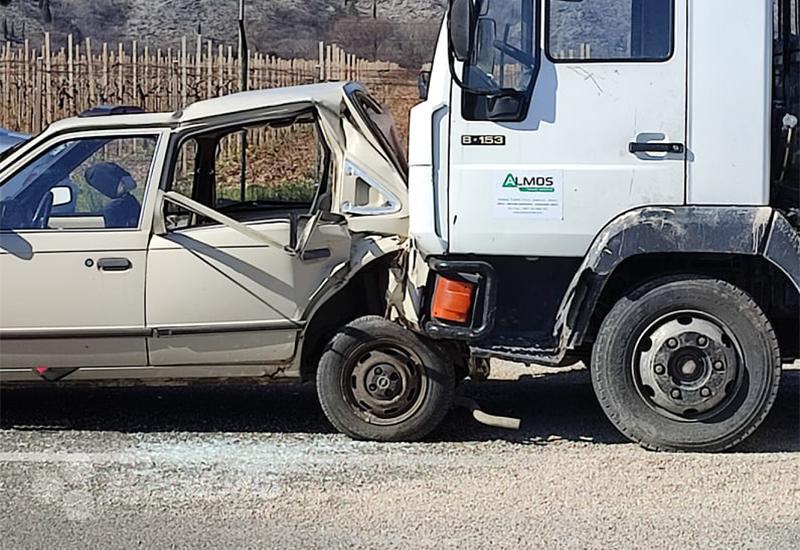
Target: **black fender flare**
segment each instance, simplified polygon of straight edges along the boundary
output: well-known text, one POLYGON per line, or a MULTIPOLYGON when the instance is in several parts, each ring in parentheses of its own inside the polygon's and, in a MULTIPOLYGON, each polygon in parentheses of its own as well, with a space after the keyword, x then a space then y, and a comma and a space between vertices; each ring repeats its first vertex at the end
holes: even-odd
POLYGON ((781 213, 770 207, 679 206, 675 207, 647 207, 626 212, 609 223, 596 237, 571 283, 559 309, 554 330, 562 350, 576 347, 582 344, 599 298, 613 272, 624 260, 638 255, 658 253, 710 253, 764 257, 786 275, 800 293, 800 234, 781 213))

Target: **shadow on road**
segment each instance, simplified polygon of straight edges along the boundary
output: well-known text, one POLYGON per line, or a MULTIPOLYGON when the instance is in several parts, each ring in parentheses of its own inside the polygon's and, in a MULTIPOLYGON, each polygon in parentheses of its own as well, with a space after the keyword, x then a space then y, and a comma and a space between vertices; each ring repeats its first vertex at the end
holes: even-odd
MULTIPOLYGON (((199 385, 172 387, 95 388, 83 386, 4 388, 0 393, 0 428, 37 431, 68 430, 135 432, 230 432, 329 433, 334 432, 322 414, 313 385, 229 385, 199 385)), ((601 444, 614 444, 626 442, 605 417, 594 396, 587 371, 566 372, 524 377, 517 381, 492 381, 464 384, 460 391, 477 401, 487 412, 522 418, 522 428, 515 432, 486 427, 475 422, 465 410, 455 409, 429 440, 446 442, 504 440, 521 444, 544 445, 557 440, 580 441, 601 444)), ((786 370, 774 409, 760 429, 735 451, 740 452, 800 452, 800 370, 786 370)))

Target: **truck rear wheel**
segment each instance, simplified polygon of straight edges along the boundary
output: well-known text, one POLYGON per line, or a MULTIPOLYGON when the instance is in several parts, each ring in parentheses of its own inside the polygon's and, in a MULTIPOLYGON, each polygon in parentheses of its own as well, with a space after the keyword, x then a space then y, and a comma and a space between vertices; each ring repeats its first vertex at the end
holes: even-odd
POLYGON ((775 399, 780 379, 781 365, 777 339, 767 317, 749 295, 727 282, 700 276, 679 276, 660 279, 636 289, 618 301, 603 321, 593 348, 591 376, 597 398, 612 423, 629 438, 652 450, 719 451, 740 443, 762 423, 775 399))
POLYGON ((317 392, 323 411, 335 428, 353 438, 382 441, 413 441, 423 438, 439 425, 452 405, 455 381, 453 366, 434 348, 417 335, 381 317, 370 316, 357 319, 346 326, 333 338, 321 359, 317 373, 317 392))

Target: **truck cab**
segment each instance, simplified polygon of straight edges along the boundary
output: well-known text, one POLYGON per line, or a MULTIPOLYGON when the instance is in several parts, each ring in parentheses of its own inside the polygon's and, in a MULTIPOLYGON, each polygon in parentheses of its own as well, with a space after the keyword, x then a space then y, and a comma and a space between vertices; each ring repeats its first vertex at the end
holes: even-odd
POLYGON ((762 421, 773 401, 783 362, 798 357, 798 292, 800 288, 800 239, 797 226, 799 161, 797 131, 800 48, 796 0, 452 0, 439 38, 424 101, 411 111, 409 152, 410 231, 413 242, 400 316, 418 332, 440 341, 459 342, 473 364, 491 358, 556 365, 582 360, 591 366, 593 383, 604 411, 624 434, 652 449, 720 450, 740 442, 762 421))

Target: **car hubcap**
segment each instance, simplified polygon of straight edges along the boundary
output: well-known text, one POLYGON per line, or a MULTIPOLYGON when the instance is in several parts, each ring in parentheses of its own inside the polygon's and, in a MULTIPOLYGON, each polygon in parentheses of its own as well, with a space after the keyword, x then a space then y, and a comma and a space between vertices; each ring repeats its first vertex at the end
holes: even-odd
POLYGON ((738 341, 722 322, 707 314, 696 311, 683 311, 662 316, 653 323, 637 341, 633 359, 633 378, 638 392, 647 404, 663 415, 684 420, 700 420, 712 416, 727 405, 739 387, 742 357, 738 341))
POLYGON ((422 362, 415 353, 390 342, 375 342, 359 350, 343 371, 342 389, 345 399, 356 414, 367 422, 378 425, 391 425, 399 423, 411 416, 419 407, 424 397, 427 383, 422 362))

